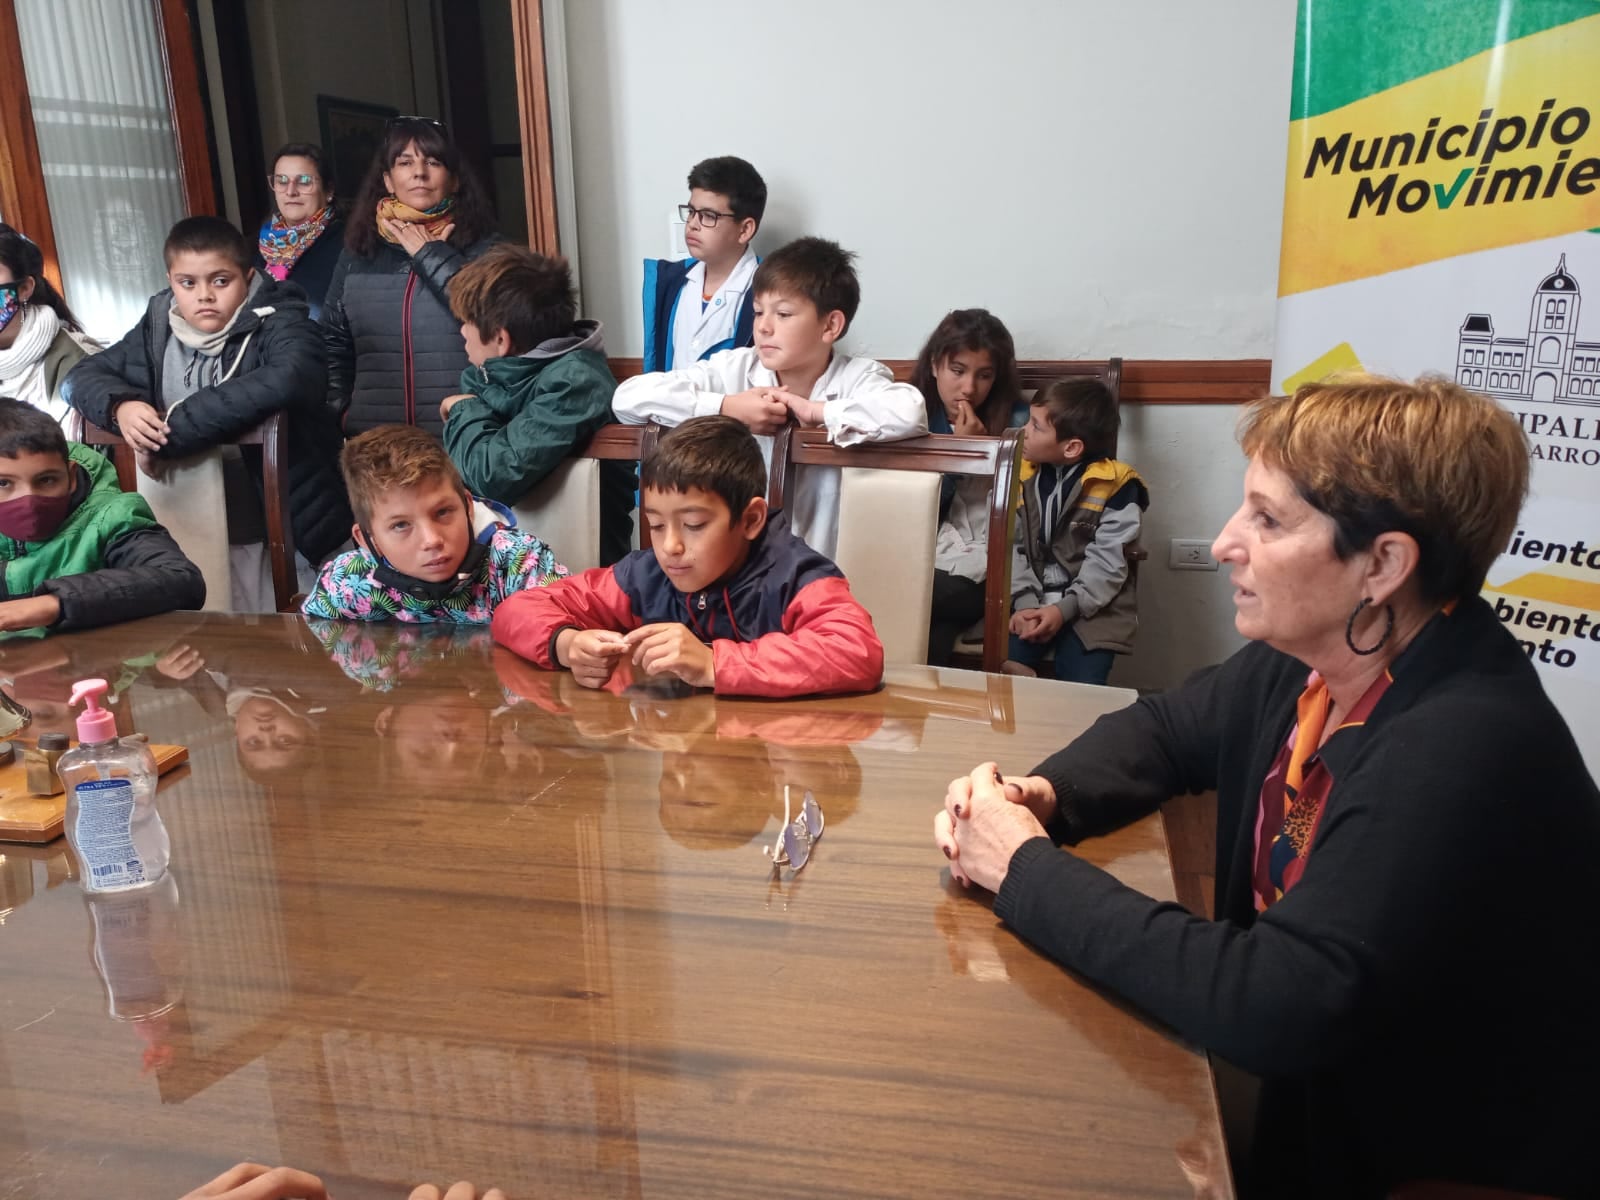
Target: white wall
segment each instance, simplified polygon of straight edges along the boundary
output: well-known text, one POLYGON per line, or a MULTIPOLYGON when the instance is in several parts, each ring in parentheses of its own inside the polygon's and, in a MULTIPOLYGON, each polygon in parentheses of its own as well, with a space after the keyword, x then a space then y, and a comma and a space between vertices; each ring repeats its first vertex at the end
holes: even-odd
MULTIPOLYGON (((849 349, 886 358, 912 358, 931 328, 950 307, 986 305, 1009 324, 1023 358, 1250 358, 1271 356, 1295 6, 1274 0, 1222 0, 1204 5, 1138 0, 1107 4, 1085 0, 814 0, 803 9, 751 5, 724 12, 630 0, 573 0, 564 7, 585 312, 604 320, 612 355, 641 353, 640 259, 666 254, 669 213, 684 198, 687 169, 701 157, 734 152, 753 161, 769 184, 769 212, 756 246, 768 249, 802 232, 827 235, 858 252, 864 299, 849 349)), ((1211 537, 1236 505, 1242 465, 1232 441, 1234 409, 1129 406, 1122 453, 1148 476, 1154 495, 1140 597, 1146 620, 1137 653, 1115 671, 1114 682, 1159 687, 1236 646, 1225 574, 1174 573, 1165 568, 1167 537, 1211 537)))

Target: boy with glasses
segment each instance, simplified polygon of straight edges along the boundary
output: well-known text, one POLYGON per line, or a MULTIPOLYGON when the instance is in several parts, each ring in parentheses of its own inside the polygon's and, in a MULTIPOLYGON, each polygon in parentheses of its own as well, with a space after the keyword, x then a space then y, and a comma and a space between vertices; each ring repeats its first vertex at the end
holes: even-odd
POLYGON ((751 284, 759 261, 750 246, 764 212, 768 189, 752 165, 732 155, 707 159, 695 165, 688 177, 689 202, 679 207, 691 258, 680 261, 646 259, 644 285, 644 371, 659 371, 689 365, 721 350, 749 346, 753 341, 751 284))

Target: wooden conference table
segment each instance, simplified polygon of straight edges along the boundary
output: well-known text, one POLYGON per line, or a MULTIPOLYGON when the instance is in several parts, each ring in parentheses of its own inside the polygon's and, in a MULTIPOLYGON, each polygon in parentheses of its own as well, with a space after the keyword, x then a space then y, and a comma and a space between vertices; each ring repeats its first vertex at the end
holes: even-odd
MULTIPOLYGON (((159 804, 173 843, 171 883, 126 897, 85 899, 64 842, 0 850, 0 1194, 34 1197, 178 1197, 239 1159, 291 1164, 321 1173, 339 1199, 404 1197, 412 1183, 471 1178, 512 1196, 1215 1196, 1230 1190, 1206 1059, 1030 951, 949 878, 930 832, 947 780, 988 757, 1022 771, 1132 693, 922 668, 895 668, 877 695, 782 703, 584 691, 490 646, 485 633, 346 626, 313 630, 296 618, 178 615, 88 634, 0 645, 0 676, 36 717, 19 740, 65 725, 65 686, 91 674, 113 680, 121 725, 190 747, 191 763, 163 781, 159 804), (779 831, 785 784, 819 798, 827 828, 805 870, 775 875, 760 851, 779 831)), ((1148 894, 1173 896, 1161 826, 1153 818, 1079 851, 1148 894)))

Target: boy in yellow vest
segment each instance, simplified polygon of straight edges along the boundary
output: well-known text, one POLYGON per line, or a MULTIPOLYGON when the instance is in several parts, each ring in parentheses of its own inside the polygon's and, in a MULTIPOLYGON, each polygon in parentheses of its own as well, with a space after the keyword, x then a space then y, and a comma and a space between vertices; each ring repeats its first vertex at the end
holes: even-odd
POLYGON ((1013 612, 1008 656, 1018 673, 1033 674, 1052 650, 1056 679, 1104 685, 1116 654, 1130 652, 1137 625, 1136 583, 1125 552, 1137 543, 1149 494, 1143 481, 1131 467, 1110 457, 1120 422, 1115 400, 1099 379, 1079 378, 1054 382, 1034 395, 1023 440, 1023 457, 1032 468, 1023 485, 1012 571, 1013 612))

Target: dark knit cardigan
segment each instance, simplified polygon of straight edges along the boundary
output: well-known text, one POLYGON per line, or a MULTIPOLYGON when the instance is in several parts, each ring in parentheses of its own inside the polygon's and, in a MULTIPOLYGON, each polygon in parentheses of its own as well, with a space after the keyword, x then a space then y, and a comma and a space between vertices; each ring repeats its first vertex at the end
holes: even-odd
POLYGON ((1264 1078, 1250 1194, 1364 1196, 1412 1179, 1439 1179, 1558 1195, 1594 1194, 1594 1085, 1600 1074, 1600 897, 1600 792, 1524 652, 1480 598, 1432 621, 1392 666, 1393 682, 1364 725, 1337 732, 1321 750, 1334 781, 1300 882, 1262 915, 1255 912, 1250 873, 1261 784, 1291 725, 1307 667, 1259 642, 1174 689, 1107 716, 1036 770, 1054 784, 1059 810, 1050 837, 1068 843, 1127 824, 1175 795, 1216 789, 1219 803, 1215 922, 1143 896, 1041 837, 1017 849, 994 906, 998 917, 1057 961, 1113 991, 1192 1042, 1264 1078))

